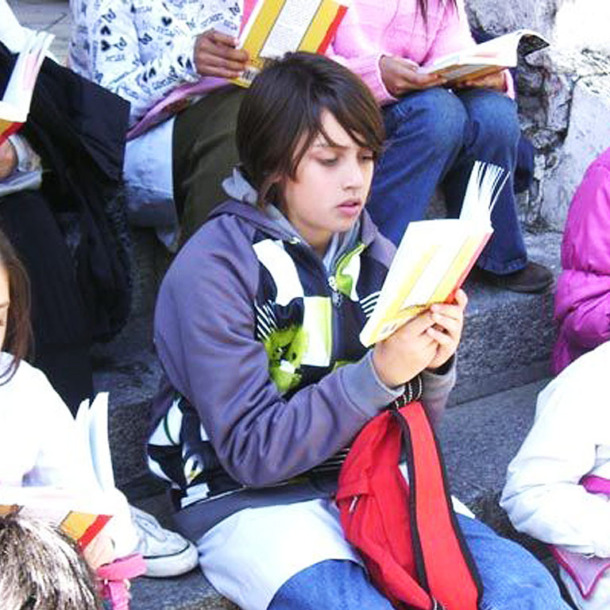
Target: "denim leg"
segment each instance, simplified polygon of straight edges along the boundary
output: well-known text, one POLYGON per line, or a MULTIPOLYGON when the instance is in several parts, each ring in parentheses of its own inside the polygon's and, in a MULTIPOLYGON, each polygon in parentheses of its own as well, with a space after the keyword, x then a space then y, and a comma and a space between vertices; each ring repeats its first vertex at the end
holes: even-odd
POLYGON ((515 206, 514 183, 514 175, 520 131, 515 102, 503 94, 488 90, 470 90, 456 94, 468 114, 468 120, 463 148, 456 162, 450 169, 445 178, 443 185, 449 216, 458 217, 473 162, 477 160, 491 162, 510 171, 509 178, 498 198, 492 214, 492 224, 495 232, 478 260, 478 266, 489 271, 500 274, 510 273, 523 268, 527 262, 526 250, 515 206))
POLYGON ((397 102, 383 109, 387 137, 386 148, 375 171, 368 208, 373 219, 384 235, 398 244, 409 222, 423 219, 427 207, 437 185, 450 167, 455 163, 464 141, 467 116, 464 106, 454 94, 441 87, 409 94, 397 102))
POLYGON ((369 581, 363 568, 359 565, 350 561, 327 560, 316 564, 298 573, 290 579, 279 589, 267 609, 270 610, 392 610, 392 606, 374 587, 369 581))
POLYGON ((557 585, 551 575, 537 559, 521 546, 499 536, 484 524, 476 520, 462 515, 458 515, 459 523, 471 553, 477 566, 484 590, 479 610, 569 610, 570 606, 562 599, 557 585))

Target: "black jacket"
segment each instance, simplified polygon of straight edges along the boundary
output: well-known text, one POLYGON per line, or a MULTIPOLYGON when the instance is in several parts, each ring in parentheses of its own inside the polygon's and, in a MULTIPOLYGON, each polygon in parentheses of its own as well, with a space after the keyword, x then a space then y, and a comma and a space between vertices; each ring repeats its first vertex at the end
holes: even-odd
MULTIPOLYGON (((125 241, 127 234, 124 214, 118 199, 121 180, 129 107, 128 102, 46 58, 37 80, 29 116, 21 132, 41 157, 44 169, 42 190, 63 229, 75 262, 77 280, 89 319, 92 338, 105 341, 118 332, 126 320, 130 304, 130 271, 125 241), (117 225, 122 225, 122 235, 117 234, 117 225)), ((4 89, 16 58, 0 43, 0 91, 4 89)))

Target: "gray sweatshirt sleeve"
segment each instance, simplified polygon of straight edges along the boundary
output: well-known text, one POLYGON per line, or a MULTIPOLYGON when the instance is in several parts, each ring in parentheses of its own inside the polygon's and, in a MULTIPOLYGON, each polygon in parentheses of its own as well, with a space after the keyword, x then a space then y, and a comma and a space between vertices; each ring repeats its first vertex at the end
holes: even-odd
POLYGON ((254 338, 255 323, 253 302, 258 280, 258 263, 248 240, 234 218, 223 216, 209 223, 183 248, 166 277, 161 288, 155 317, 155 338, 157 350, 170 383, 194 406, 222 464, 232 477, 246 485, 263 486, 280 482, 316 466, 350 443, 364 424, 394 398, 394 393, 378 384, 367 358, 358 363, 347 365, 326 376, 319 382, 303 388, 288 399, 280 395, 268 372, 268 359, 263 345, 254 338), (353 382, 356 377, 362 378, 359 386, 353 382))
POLYGON ((434 428, 438 425, 444 413, 449 395, 456 382, 456 365, 457 355, 453 355, 451 365, 447 371, 442 374, 434 373, 430 371, 424 371, 422 374, 424 391, 423 389, 422 401, 429 419, 434 428))

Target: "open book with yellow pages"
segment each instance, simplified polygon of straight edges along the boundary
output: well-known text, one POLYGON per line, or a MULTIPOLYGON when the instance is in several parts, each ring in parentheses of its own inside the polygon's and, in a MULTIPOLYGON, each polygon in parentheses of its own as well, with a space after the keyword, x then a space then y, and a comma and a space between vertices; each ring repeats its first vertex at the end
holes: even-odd
POLYGON ((51 33, 31 31, 28 35, 25 43, 18 56, 7 84, 0 105, 0 145, 4 142, 7 138, 18 130, 27 119, 37 77, 47 52, 54 37, 51 33))
POLYGON ((347 9, 349 0, 260 0, 253 11, 240 37, 239 47, 248 51, 250 58, 247 68, 234 82, 245 87, 249 86, 268 60, 282 57, 286 52, 303 51, 324 53, 335 33, 347 9))
POLYGON ((491 235, 493 231, 490 215, 498 195, 505 184, 508 174, 498 166, 477 161, 474 165, 467 187, 460 217, 411 222, 405 231, 383 285, 376 305, 360 335, 360 340, 364 346, 369 346, 388 337, 398 328, 434 303, 451 302, 455 293, 459 289, 491 235))
POLYGON ((475 79, 509 68, 516 67, 519 56, 523 57, 549 46, 549 42, 541 35, 534 31, 526 29, 520 29, 495 38, 459 52, 452 53, 438 59, 430 65, 419 67, 418 72, 426 74, 438 74, 447 79, 449 85, 458 83, 467 79, 475 79))
POLYGON ((109 522, 116 506, 104 491, 114 488, 114 480, 108 438, 108 395, 104 393, 98 395, 89 407, 89 401, 85 401, 80 405, 76 418, 76 444, 72 449, 73 459, 78 461, 79 471, 85 479, 81 488, 77 490, 48 486, 30 486, 22 487, 0 486, 0 516, 17 513, 47 522, 56 527, 75 540, 83 550, 109 522))

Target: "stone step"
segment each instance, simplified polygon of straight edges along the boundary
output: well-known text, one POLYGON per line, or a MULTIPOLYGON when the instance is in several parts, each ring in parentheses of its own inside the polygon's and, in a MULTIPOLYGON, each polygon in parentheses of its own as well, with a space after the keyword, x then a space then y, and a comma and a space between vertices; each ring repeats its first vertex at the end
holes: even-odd
MULTIPOLYGON (((464 286, 469 298, 463 335, 458 355, 458 380, 452 395, 452 404, 457 404, 541 379, 549 375, 549 360, 554 338, 553 315, 553 290, 540 294, 529 295, 513 293, 469 280, 464 286)), ((538 233, 525 233, 525 239, 530 259, 545 264, 557 276, 560 270, 560 254, 561 234, 553 232, 538 233)))
POLYGON ((236 606, 218 594, 209 584, 198 569, 180 577, 161 579, 138 578, 133 581, 131 589, 132 597, 130 605, 131 610, 238 610, 236 606))

